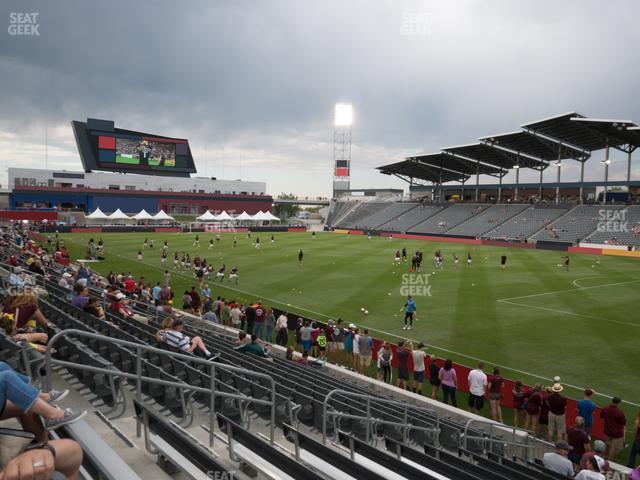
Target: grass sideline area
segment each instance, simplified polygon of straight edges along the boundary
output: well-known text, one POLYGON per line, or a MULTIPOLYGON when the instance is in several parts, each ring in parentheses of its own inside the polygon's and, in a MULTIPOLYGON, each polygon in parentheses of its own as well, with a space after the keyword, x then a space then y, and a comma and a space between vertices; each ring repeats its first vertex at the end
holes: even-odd
MULTIPOLYGON (((314 241, 310 233, 274 233, 275 242, 271 244, 271 233, 231 233, 223 234, 220 244, 209 250, 209 240, 214 234, 200 232, 200 248, 192 246, 196 233, 156 233, 62 234, 73 260, 84 257, 86 244, 91 236, 105 241, 106 260, 90 265, 105 276, 110 270, 144 275, 151 283, 161 279, 160 247, 166 239, 169 246, 168 270, 172 271, 174 251, 200 255, 215 266, 239 267, 239 285, 209 281, 214 294, 246 302, 256 300, 319 320, 339 317, 370 329, 374 336, 395 342, 402 338, 425 342, 432 353, 471 366, 483 359, 489 368, 499 364, 504 376, 531 384, 540 381, 548 385, 552 377, 560 374, 569 397, 580 398, 582 389, 588 385, 599 393, 593 398, 603 407, 614 394, 623 397, 630 430, 640 402, 635 381, 637 377, 637 339, 640 332, 640 317, 634 314, 640 289, 638 259, 572 254, 569 273, 562 270, 561 259, 565 252, 469 245, 412 240, 320 233, 314 241), (428 278, 430 296, 416 296, 419 319, 410 331, 403 330, 401 307, 406 299, 402 287, 407 280, 408 264, 394 265, 394 252, 407 247, 409 258, 417 250, 425 251, 422 273, 431 274, 428 278), (155 249, 145 249, 143 262, 136 261, 145 237, 155 239, 155 249), (433 255, 439 248, 445 258, 443 271, 435 271, 433 255), (504 253, 508 257, 506 270, 500 269, 500 258, 504 253), (304 250, 303 267, 297 264, 298 249, 304 250), (471 268, 466 265, 467 252, 474 258, 471 268), (454 270, 453 253, 460 258, 458 269, 454 270), (257 236, 262 243, 260 251, 254 247, 257 236), (233 249, 233 236, 238 238, 238 246, 233 249)), ((196 281, 191 274, 171 272, 177 298, 196 281)))

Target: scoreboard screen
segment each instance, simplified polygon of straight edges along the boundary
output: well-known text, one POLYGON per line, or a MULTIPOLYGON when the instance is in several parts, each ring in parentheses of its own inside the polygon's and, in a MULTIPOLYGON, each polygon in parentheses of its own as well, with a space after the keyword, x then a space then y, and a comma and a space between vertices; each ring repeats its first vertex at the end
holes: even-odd
POLYGON ((98 170, 169 176, 188 176, 196 171, 194 163, 187 140, 167 137, 115 128, 113 122, 89 119, 87 123, 77 122, 72 122, 74 132, 85 171, 98 170))

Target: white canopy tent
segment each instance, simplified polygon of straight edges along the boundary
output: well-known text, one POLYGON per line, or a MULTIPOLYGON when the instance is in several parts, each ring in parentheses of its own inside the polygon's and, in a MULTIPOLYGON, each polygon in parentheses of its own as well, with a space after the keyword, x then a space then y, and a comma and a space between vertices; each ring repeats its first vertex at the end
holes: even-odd
POLYGON ((118 208, 117 210, 109 215, 108 214, 108 219, 111 220, 115 221, 122 220, 128 220, 132 219, 118 208))
POLYGON ((257 221, 261 221, 265 220, 264 215, 266 214, 260 210, 256 214, 252 215, 252 220, 257 221))
POLYGON ((150 214, 144 209, 137 214, 132 217, 130 217, 134 220, 141 221, 152 220, 154 217, 150 214))
POLYGON ((265 220, 274 221, 280 221, 280 218, 274 215, 270 212, 265 212, 264 214, 265 220))
POLYGON ((104 220, 108 219, 108 217, 98 206, 93 212, 88 215, 85 216, 86 219, 91 220, 104 220))
POLYGON ((160 221, 174 221, 174 218, 167 214, 164 210, 160 210, 153 216, 153 220, 160 221))
POLYGON ((244 221, 253 220, 253 217, 250 215, 245 211, 243 211, 240 215, 236 216, 235 219, 237 221, 244 221))
POLYGON ((197 221, 206 222, 213 221, 217 220, 217 217, 212 214, 208 209, 204 214, 201 215, 196 218, 197 221))
POLYGON ((222 211, 219 215, 214 216, 216 220, 224 221, 225 220, 233 220, 233 216, 232 218, 226 211, 222 211))

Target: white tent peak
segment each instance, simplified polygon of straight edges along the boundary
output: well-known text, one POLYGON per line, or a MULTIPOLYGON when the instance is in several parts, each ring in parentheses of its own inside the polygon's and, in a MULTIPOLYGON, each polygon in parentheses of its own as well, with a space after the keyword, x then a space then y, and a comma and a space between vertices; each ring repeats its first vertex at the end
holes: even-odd
POLYGON ((99 207, 98 206, 91 214, 87 215, 86 216, 87 219, 93 219, 91 220, 102 219, 107 219, 108 217, 104 212, 103 213, 99 207))
POLYGON ((145 209, 142 209, 141 211, 132 217, 132 219, 137 220, 149 220, 153 219, 153 216, 148 213, 145 209))
POLYGON ((111 220, 128 220, 131 218, 123 212, 119 208, 114 212, 112 213, 107 217, 111 220))

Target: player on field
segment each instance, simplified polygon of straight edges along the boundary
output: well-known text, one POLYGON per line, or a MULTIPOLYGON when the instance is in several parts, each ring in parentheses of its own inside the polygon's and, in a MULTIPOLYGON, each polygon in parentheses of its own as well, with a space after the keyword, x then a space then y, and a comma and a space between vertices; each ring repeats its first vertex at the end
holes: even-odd
POLYGON ((272 234, 271 239, 271 243, 275 243, 275 238, 272 234))
POLYGON ((501 268, 504 269, 506 268, 507 258, 507 257, 504 253, 501 257, 501 268))
POLYGON ((149 240, 149 248, 153 248, 154 246, 154 240, 153 238, 149 240))
POLYGON ((237 286, 238 282, 238 269, 235 265, 231 270, 230 272, 229 279, 229 283, 234 282, 237 286))
POLYGON ((468 253, 467 256, 467 263, 468 267, 471 267, 472 265, 472 258, 470 253, 468 253))
POLYGON ((217 233, 216 236, 216 243, 219 244, 221 239, 220 233, 217 233))
POLYGON ((312 233, 312 239, 315 240, 316 238, 316 233, 314 230, 312 233))
POLYGON ((190 255, 188 252, 186 255, 186 262, 185 267, 186 265, 186 271, 192 270, 191 269, 191 260, 190 255))
POLYGON ((185 270, 186 260, 186 256, 184 252, 183 251, 181 256, 180 263, 180 271, 184 271, 185 270))
POLYGON ((402 250, 402 262, 406 263, 407 261, 407 251, 406 247, 403 247, 402 250))
POLYGON ((162 250, 161 255, 161 263, 164 268, 166 266, 167 256, 167 252, 166 250, 162 250))
POLYGON ((401 312, 404 308, 405 314, 404 321, 404 325, 403 329, 410 330, 414 320, 416 313, 417 308, 416 307, 416 303, 414 299, 409 294, 407 301, 404 305, 400 310, 401 312))
POLYGON ((563 257, 563 263, 564 271, 568 272, 569 270, 570 259, 568 255, 567 255, 563 257))
POLYGON ((148 246, 148 238, 145 238, 143 244, 143 249, 146 249, 148 246))
POLYGON ((368 240, 371 240, 371 234, 372 233, 368 232, 367 233, 368 240))
POLYGON ((453 256, 454 270, 458 270, 459 261, 459 257, 455 254, 453 254, 453 256))
POLYGON ((143 260, 143 255, 141 250, 139 250, 138 253, 137 257, 139 262, 142 262, 143 260))
MULTIPOLYGON (((163 248, 162 246, 163 249, 168 249, 168 242, 165 240, 163 244, 163 248)), ((153 240, 152 238, 152 242, 153 244, 153 240)))
POLYGON ((233 243, 233 247, 234 249, 237 245, 237 237, 234 236, 233 243))
POLYGON ((209 241, 209 246, 208 248, 209 250, 213 248, 214 242, 213 244, 213 239, 212 237, 209 241))
POLYGON ((300 249, 298 253, 298 255, 299 265, 302 266, 303 262, 304 253, 302 249, 300 249))
POLYGON ((396 265, 400 265, 401 261, 401 255, 399 250, 396 250, 395 254, 394 255, 394 264, 396 265))
POLYGON ((214 281, 218 279, 222 282, 224 281, 224 279, 226 268, 225 264, 223 264, 216 274, 216 279, 214 279, 214 281))
POLYGON ((260 242, 260 241, 259 237, 256 237, 255 248, 259 250, 261 245, 260 242))
POLYGON ((173 264, 173 268, 174 270, 178 270, 179 260, 178 253, 176 252, 178 251, 174 252, 173 264))
POLYGON ((193 243, 193 246, 195 246, 199 247, 200 245, 199 241, 199 237, 197 233, 196 235, 193 243))

